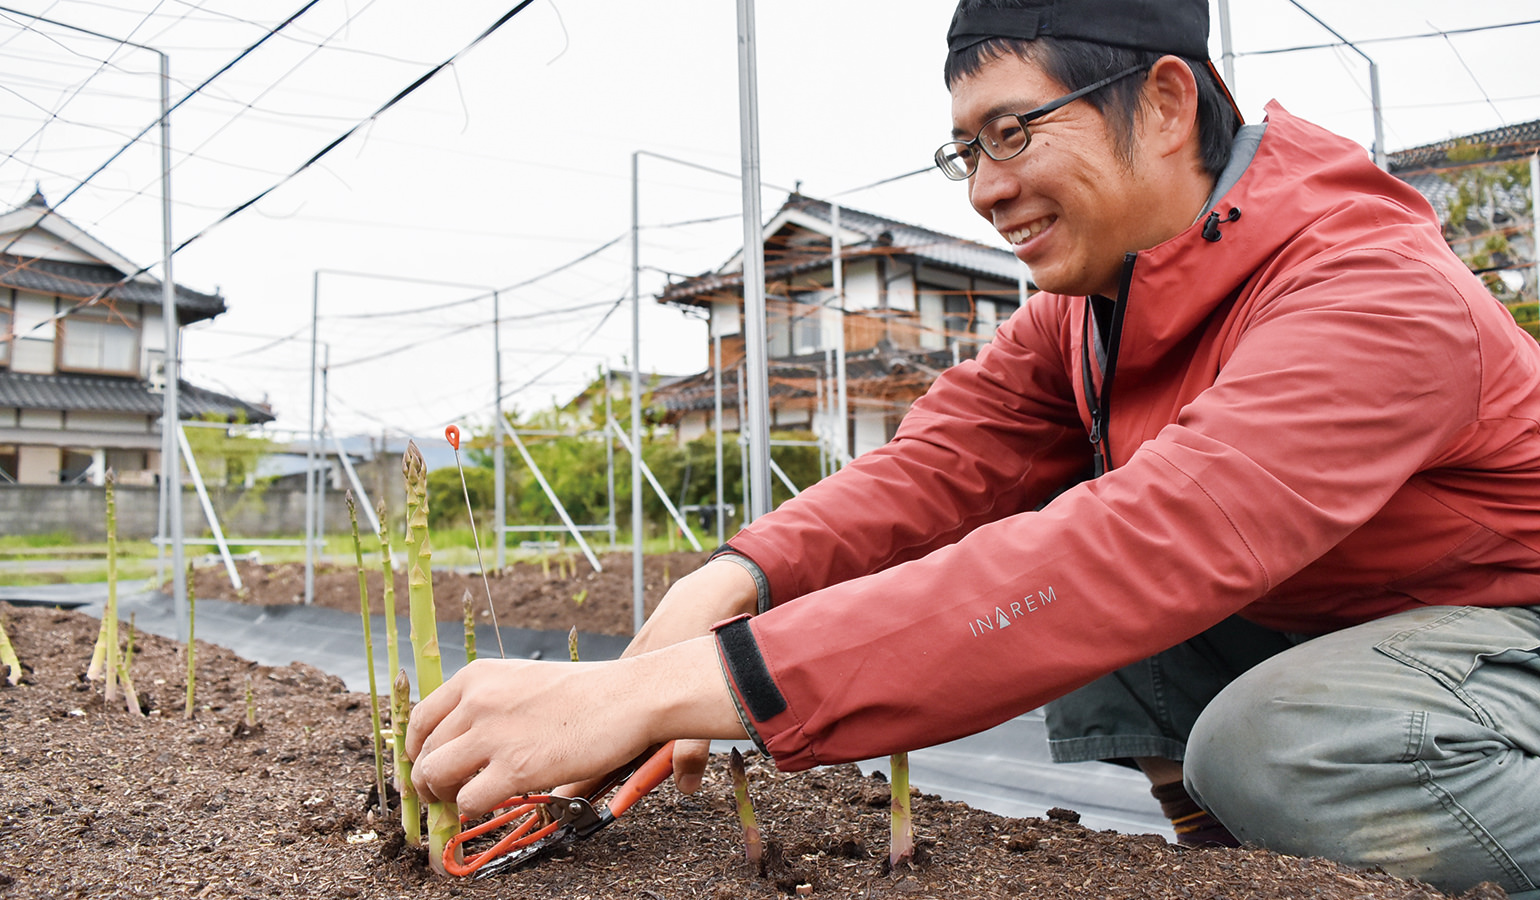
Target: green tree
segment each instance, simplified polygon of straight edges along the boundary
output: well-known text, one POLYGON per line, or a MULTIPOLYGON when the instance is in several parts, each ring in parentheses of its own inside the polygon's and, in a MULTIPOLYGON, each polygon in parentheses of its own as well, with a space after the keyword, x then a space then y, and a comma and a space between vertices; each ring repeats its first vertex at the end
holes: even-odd
POLYGON ((1454 196, 1447 205, 1443 226, 1444 237, 1454 251, 1479 275, 1490 292, 1508 307, 1522 326, 1534 336, 1540 328, 1540 314, 1536 311, 1535 275, 1528 276, 1528 291, 1513 286, 1500 275, 1504 269, 1522 262, 1512 240, 1516 234, 1530 230, 1533 220, 1530 196, 1530 171, 1527 161, 1495 162, 1496 148, 1468 139, 1451 148, 1447 156, 1458 167, 1440 176, 1454 188, 1454 196))
POLYGON ((465 483, 462 487, 460 468, 447 466, 427 473, 427 486, 429 509, 429 525, 434 528, 470 525, 466 502, 467 493, 480 523, 494 509, 495 475, 491 469, 468 465, 464 470, 465 483))

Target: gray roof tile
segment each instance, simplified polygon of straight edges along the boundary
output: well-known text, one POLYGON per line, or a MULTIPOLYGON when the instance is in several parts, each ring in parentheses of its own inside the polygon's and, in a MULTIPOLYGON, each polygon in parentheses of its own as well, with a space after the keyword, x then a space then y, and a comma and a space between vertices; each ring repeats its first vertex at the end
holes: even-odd
MULTIPOLYGON (((159 416, 163 409, 163 396, 150 391, 146 382, 138 379, 70 374, 45 374, 23 373, 0 370, 0 407, 37 409, 134 413, 159 416)), ((244 415, 245 421, 256 424, 272 421, 275 416, 262 408, 230 396, 181 381, 178 397, 181 419, 198 418, 210 415, 231 421, 244 415)))
MULTIPOLYGON (((110 285, 116 284, 124 275, 108 265, 67 262, 0 254, 0 286, 74 298, 88 298, 110 285)), ((214 317, 226 310, 224 299, 217 294, 205 294, 179 285, 176 289, 176 302, 180 319, 185 324, 214 317)), ((106 295, 107 299, 157 305, 163 303, 161 282, 152 279, 148 281, 131 281, 116 285, 106 295)))

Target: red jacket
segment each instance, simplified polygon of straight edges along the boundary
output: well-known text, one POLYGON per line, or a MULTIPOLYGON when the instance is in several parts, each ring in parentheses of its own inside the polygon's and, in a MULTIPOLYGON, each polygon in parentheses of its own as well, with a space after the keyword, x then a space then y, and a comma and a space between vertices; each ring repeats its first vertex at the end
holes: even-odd
MULTIPOLYGON (((1087 299, 1039 292, 1003 326, 977 359, 947 371, 905 417, 895 439, 751 525, 730 542, 766 573, 773 609, 718 632, 725 670, 758 738, 786 770, 872 757, 950 740, 995 725, 1131 662, 1150 656, 1236 613, 1273 629, 1317 634, 1423 605, 1540 604, 1540 349, 1445 244, 1433 210, 1413 188, 1374 167, 1362 148, 1271 106, 1261 145, 1244 175, 1213 207, 1234 221, 1200 222, 1130 261, 1107 430, 1111 471, 1038 506, 1091 461, 1092 412, 1083 385, 1087 299)), ((1089 379, 1100 394, 1104 376, 1091 353, 1089 379)))

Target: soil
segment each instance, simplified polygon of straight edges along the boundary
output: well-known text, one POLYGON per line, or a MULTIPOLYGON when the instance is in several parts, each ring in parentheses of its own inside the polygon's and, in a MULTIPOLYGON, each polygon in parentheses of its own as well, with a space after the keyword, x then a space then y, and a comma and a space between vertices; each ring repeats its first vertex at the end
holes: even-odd
MULTIPOLYGON (((1008 819, 922 793, 912 796, 919 862, 887 871, 888 786, 848 765, 783 775, 762 759, 750 759, 750 782, 769 861, 762 872, 747 866, 724 761, 715 759, 700 793, 682 797, 665 783, 612 825, 563 854, 488 880, 442 879, 427 870, 423 850, 403 846, 399 823, 375 818, 368 697, 345 691, 340 680, 305 665, 262 667, 202 641, 197 646, 197 700, 194 718, 183 718, 186 664, 177 642, 139 634, 132 669, 143 719, 102 700, 102 686, 82 679, 100 623, 80 613, 0 604, 0 614, 24 667, 20 685, 0 684, 0 897, 9 898, 465 898, 501 897, 618 898, 932 897, 937 898, 1274 898, 1433 900, 1447 896, 1421 884, 1323 861, 1250 850, 1182 850, 1158 837, 1087 831, 1070 810, 1048 810, 1043 818, 1008 819), (256 725, 247 725, 248 695, 256 725)), ((1485 884, 1459 896, 1465 900, 1500 900, 1504 892, 1485 884)))
MULTIPOLYGON (((627 552, 602 555, 598 573, 581 554, 554 555, 546 562, 520 562, 488 571, 485 585, 479 574, 435 569, 433 575, 435 601, 440 621, 457 621, 463 618, 462 598, 469 591, 478 623, 491 624, 494 614, 498 625, 564 631, 576 627, 580 632, 630 636, 633 632, 632 556, 627 552), (486 598, 489 590, 493 602, 490 613, 486 598)), ((222 565, 196 569, 192 583, 196 596, 271 606, 304 603, 304 566, 299 563, 266 565, 240 561, 235 564, 244 588, 235 591, 222 565)), ((643 557, 644 606, 649 615, 673 581, 701 566, 710 553, 678 552, 643 557)), ((360 604, 356 565, 317 564, 314 580, 314 604, 357 613, 360 604)), ((383 613, 382 572, 377 560, 365 560, 372 613, 383 613)), ((399 615, 407 614, 406 573, 395 572, 395 604, 399 615)))

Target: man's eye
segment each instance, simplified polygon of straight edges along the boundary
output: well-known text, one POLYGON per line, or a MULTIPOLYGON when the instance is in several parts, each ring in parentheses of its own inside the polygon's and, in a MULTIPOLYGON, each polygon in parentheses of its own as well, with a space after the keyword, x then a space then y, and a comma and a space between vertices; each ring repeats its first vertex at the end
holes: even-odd
POLYGON ((992 145, 999 147, 1012 147, 1017 146, 1024 142, 1026 131, 1018 122, 1012 121, 1008 124, 1003 124, 996 129, 992 136, 992 145))

